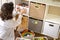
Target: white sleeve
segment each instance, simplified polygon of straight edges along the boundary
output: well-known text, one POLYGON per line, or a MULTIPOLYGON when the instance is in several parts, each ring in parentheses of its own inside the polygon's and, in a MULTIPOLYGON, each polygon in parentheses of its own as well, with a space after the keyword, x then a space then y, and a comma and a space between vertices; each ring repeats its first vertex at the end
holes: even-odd
POLYGON ((20 15, 19 16, 16 22, 17 22, 17 25, 21 24, 22 18, 24 16, 20 15))
POLYGON ((15 27, 16 27, 20 24, 21 24, 22 19, 22 15, 19 15, 18 19, 15 21, 14 21, 12 26, 15 27))
POLYGON ((4 27, 11 28, 15 28, 19 25, 21 24, 22 19, 22 15, 19 15, 18 19, 16 21, 12 20, 6 22, 4 26, 4 27))

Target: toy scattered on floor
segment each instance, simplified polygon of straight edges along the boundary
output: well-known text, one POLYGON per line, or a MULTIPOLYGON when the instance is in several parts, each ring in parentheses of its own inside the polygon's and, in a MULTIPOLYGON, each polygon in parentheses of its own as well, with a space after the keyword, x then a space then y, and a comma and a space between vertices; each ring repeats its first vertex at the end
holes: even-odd
POLYGON ((34 40, 49 40, 47 38, 43 37, 35 37, 34 40))
MULTIPOLYGON (((45 37, 35 37, 31 40, 49 40, 45 37)), ((17 38, 17 40, 30 40, 32 39, 26 38, 22 38, 24 37, 20 38, 17 38)))
POLYGON ((28 37, 33 36, 34 38, 35 35, 33 31, 26 29, 21 32, 20 33, 22 37, 28 37))

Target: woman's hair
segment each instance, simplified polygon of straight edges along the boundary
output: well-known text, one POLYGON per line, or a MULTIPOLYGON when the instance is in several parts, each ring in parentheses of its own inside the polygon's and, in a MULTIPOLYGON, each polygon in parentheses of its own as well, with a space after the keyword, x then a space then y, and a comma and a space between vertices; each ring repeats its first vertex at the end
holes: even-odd
POLYGON ((26 3, 21 3, 21 6, 25 6, 24 7, 29 5, 26 3))
POLYGON ((13 18, 12 14, 14 7, 13 8, 13 3, 11 2, 9 3, 4 3, 1 8, 1 16, 2 20, 8 20, 13 18))

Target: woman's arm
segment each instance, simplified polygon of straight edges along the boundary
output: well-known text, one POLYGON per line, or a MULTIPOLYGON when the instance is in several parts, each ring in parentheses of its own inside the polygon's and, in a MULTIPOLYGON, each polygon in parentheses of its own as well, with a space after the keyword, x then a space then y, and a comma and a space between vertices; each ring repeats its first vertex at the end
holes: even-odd
MULTIPOLYGON (((20 10, 20 14, 16 16, 17 20, 17 24, 20 25, 22 21, 23 13, 25 13, 25 9, 21 9, 23 10, 20 10), (19 16, 19 17, 18 18, 18 16, 19 16)), ((17 26, 16 25, 16 27, 17 27, 17 26)))
POLYGON ((12 24, 13 27, 16 27, 21 24, 22 19, 23 15, 21 14, 23 14, 25 10, 24 9, 20 11, 20 15, 19 13, 16 18, 17 18, 16 21, 15 20, 12 24))
POLYGON ((25 10, 21 10, 19 15, 18 16, 17 20, 11 20, 6 22, 4 26, 10 28, 15 28, 19 25, 21 24, 22 19, 23 15, 22 15, 24 11, 25 10))

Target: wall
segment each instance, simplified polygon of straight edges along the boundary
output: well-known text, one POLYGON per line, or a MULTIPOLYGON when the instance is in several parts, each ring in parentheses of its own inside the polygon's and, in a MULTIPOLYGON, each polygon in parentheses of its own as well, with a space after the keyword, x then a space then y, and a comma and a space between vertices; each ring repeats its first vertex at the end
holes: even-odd
POLYGON ((17 4, 21 3, 21 0, 15 0, 15 4, 17 4))

